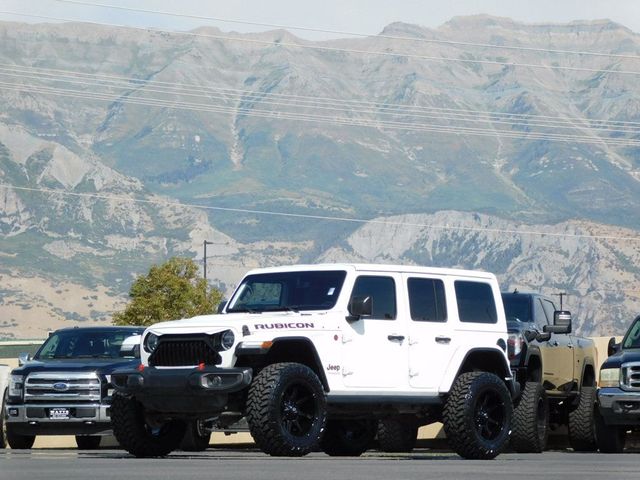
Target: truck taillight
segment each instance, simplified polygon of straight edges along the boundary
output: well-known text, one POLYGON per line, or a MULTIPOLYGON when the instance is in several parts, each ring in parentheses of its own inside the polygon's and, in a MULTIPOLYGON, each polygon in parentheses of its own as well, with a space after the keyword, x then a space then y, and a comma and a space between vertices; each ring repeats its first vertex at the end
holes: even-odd
POLYGON ((524 339, 522 335, 518 334, 509 334, 507 345, 507 349, 508 357, 510 360, 514 358, 521 353, 523 345, 524 339))

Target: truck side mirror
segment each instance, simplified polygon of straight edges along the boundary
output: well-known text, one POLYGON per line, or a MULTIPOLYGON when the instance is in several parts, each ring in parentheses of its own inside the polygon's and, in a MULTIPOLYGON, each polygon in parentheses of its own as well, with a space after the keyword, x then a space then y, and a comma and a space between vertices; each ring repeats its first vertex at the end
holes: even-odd
POLYGON ((372 313, 372 296, 355 296, 351 298, 348 306, 348 310, 350 315, 346 317, 347 321, 351 323, 357 321, 363 316, 370 316, 372 313))
POLYGON ((222 300, 219 304, 217 308, 217 314, 222 314, 224 311, 228 302, 228 300, 222 300))
POLYGON ((571 312, 562 310, 560 311, 554 311, 554 325, 546 325, 542 328, 544 332, 553 333, 566 334, 571 332, 572 326, 572 319, 571 312))
POLYGON ((607 350, 607 356, 611 356, 620 351, 621 344, 620 343, 616 343, 615 337, 611 337, 609 340, 607 350))
POLYGON ((18 365, 21 366, 22 366, 28 362, 32 359, 30 354, 25 352, 21 352, 23 353, 19 353, 18 358, 18 365))

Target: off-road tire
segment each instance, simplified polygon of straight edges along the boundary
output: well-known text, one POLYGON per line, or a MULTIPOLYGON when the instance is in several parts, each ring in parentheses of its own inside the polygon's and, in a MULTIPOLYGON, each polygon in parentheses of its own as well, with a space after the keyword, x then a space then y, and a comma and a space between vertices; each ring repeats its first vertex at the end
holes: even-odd
POLYGON ((411 452, 415 447, 417 440, 418 425, 415 419, 395 418, 387 418, 379 421, 378 432, 378 445, 380 450, 384 452, 394 453, 411 452))
POLYGON ((101 441, 101 436, 84 436, 76 435, 75 438, 78 449, 83 450, 94 450, 99 448, 101 441))
POLYGON ((111 413, 113 432, 117 440, 124 449, 135 456, 141 458, 165 456, 177 449, 184 436, 186 428, 185 422, 174 420, 168 421, 159 429, 151 429, 145 420, 144 409, 134 398, 115 392, 112 398, 111 413))
POLYGON ((583 386, 579 395, 578 404, 573 410, 569 412, 568 426, 569 442, 574 451, 585 452, 593 452, 597 450, 594 413, 596 408, 596 388, 583 386))
POLYGON ((186 432, 180 445, 180 450, 191 452, 197 452, 206 450, 209 446, 211 437, 211 432, 205 431, 202 426, 199 420, 187 422, 186 432))
POLYGON ((8 445, 13 449, 31 449, 35 441, 36 435, 24 435, 13 432, 11 424, 7 423, 5 426, 6 440, 8 445))
POLYGON ((548 436, 549 414, 549 406, 546 391, 540 383, 536 382, 527 382, 524 389, 518 406, 514 409, 510 445, 513 450, 520 453, 541 453, 545 449, 548 436))
POLYGON ((253 380, 248 393, 246 415, 251 435, 259 448, 265 453, 274 456, 290 456, 295 457, 305 455, 318 447, 327 421, 325 394, 321 383, 316 374, 307 366, 296 363, 277 363, 264 367, 253 380))
POLYGON ((624 426, 614 425, 606 425, 603 418, 597 410, 595 413, 595 426, 596 444, 601 453, 623 453, 626 440, 626 430, 624 426))
POLYGON ((376 434, 377 421, 369 419, 328 419, 325 431, 320 443, 321 450, 331 456, 360 456, 371 447, 376 434))
POLYGON ((444 429, 450 446, 456 453, 464 458, 473 459, 492 459, 502 452, 508 442, 511 425, 513 410, 510 394, 504 382, 494 374, 485 372, 468 372, 460 375, 454 383, 450 391, 444 407, 443 418, 444 429))

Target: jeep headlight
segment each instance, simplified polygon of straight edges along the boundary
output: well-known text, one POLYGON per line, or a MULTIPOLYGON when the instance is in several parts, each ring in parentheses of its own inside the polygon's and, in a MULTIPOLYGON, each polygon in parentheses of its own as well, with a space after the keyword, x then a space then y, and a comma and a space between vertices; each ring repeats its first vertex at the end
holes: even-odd
POLYGON ((153 353, 157 347, 159 339, 158 335, 152 334, 154 333, 150 333, 145 337, 144 344, 144 349, 149 353, 153 353))
POLYGON ((9 381, 9 385, 8 394, 11 397, 15 397, 22 398, 23 394, 24 381, 24 377, 21 375, 10 375, 9 381))
POLYGON ((216 335, 216 339, 215 341, 216 345, 216 349, 220 351, 224 351, 228 350, 232 348, 235 342, 235 333, 231 330, 227 330, 216 335))
POLYGON ((606 368, 600 370, 600 374, 599 387, 618 387, 620 382, 620 368, 606 368))

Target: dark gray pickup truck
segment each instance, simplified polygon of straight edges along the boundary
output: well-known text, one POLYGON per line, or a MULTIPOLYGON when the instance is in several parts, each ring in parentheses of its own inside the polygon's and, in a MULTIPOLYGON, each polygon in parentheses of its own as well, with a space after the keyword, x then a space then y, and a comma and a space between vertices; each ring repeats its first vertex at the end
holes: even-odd
POLYGON ((140 334, 145 330, 141 327, 87 327, 63 329, 53 332, 32 358, 24 357, 19 361, 22 365, 11 372, 6 390, 4 412, 6 441, 13 449, 28 449, 32 447, 37 435, 75 435, 78 447, 82 449, 93 449, 99 447, 101 436, 111 432, 110 408, 112 388, 110 383, 112 371, 123 366, 134 366, 139 363, 140 334))
POLYGON ((640 315, 632 323, 620 344, 610 343, 609 356, 601 367, 600 372, 599 388, 597 396, 598 404, 598 413, 596 417, 596 428, 598 448, 605 453, 619 453, 623 451, 626 440, 627 430, 640 430, 640 315))

